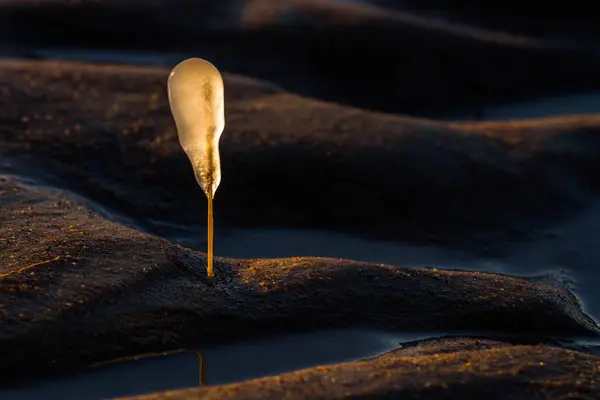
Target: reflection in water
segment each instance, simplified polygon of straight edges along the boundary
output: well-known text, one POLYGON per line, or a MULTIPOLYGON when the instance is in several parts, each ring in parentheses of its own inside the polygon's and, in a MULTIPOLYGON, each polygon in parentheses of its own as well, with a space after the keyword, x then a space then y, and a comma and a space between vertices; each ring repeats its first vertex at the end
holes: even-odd
POLYGON ((172 355, 190 353, 197 354, 199 361, 199 369, 198 376, 200 385, 206 385, 205 372, 205 365, 204 356, 201 351, 197 350, 177 349, 176 350, 154 353, 146 353, 133 356, 125 357, 118 358, 94 364, 90 367, 100 367, 112 364, 116 364, 121 363, 132 361, 139 361, 143 359, 160 357, 164 357, 172 355))
POLYGON ((270 335, 264 338, 217 345, 203 343, 202 351, 191 349, 179 349, 162 352, 145 354, 109 360, 84 369, 78 373, 42 381, 31 382, 10 388, 0 388, 0 399, 22 400, 55 399, 67 400, 84 398, 89 400, 113 398, 185 388, 208 384, 218 385, 275 375, 305 368, 368 358, 399 347, 399 343, 429 337, 431 333, 401 333, 377 330, 344 329, 340 330, 318 331, 281 335, 270 335))

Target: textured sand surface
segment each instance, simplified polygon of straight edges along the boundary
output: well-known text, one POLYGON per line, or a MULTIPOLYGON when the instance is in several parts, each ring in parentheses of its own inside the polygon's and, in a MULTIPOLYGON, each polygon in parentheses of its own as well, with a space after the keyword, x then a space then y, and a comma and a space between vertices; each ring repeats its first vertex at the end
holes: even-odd
MULTIPOLYGON (((537 281, 489 273, 410 268, 325 258, 217 259, 215 286, 205 284, 205 255, 165 240, 173 226, 190 226, 203 220, 203 198, 176 139, 163 91, 167 70, 158 68, 97 66, 76 63, 3 61, 0 65, 3 106, 0 128, 2 178, 0 182, 0 337, 2 381, 11 382, 68 371, 111 358, 274 333, 349 327, 381 328, 408 331, 469 331, 524 335, 535 343, 551 342, 553 337, 597 337, 598 327, 567 289, 537 281)), ((224 185, 217 198, 222 226, 305 225, 399 238, 431 240, 429 226, 449 226, 434 237, 442 246, 471 243, 471 232, 493 223, 495 230, 519 220, 526 227, 544 225, 548 217, 568 216, 597 189, 598 116, 506 123, 441 123, 364 111, 303 98, 286 92, 273 85, 226 74, 228 126, 223 138, 224 185), (555 180, 549 172, 570 178, 555 180)), ((492 393, 537 398, 568 393, 593 394, 598 382, 596 356, 566 349, 518 343, 474 347, 466 342, 419 344, 372 360, 313 369, 227 386, 156 395, 160 398, 283 396, 337 398, 341 396, 455 398, 473 393, 494 398, 492 393)))

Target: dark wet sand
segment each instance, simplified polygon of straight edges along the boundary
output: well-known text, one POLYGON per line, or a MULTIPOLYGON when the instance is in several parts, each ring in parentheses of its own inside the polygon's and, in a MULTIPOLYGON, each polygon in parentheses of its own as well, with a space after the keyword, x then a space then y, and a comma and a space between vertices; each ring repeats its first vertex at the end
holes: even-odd
MULTIPOLYGON (((227 0, 212 2, 177 0, 126 1, 0 0, 0 57, 0 85, 0 397, 35 398, 41 389, 47 398, 97 398, 157 392, 144 398, 320 398, 517 399, 600 398, 596 316, 600 315, 598 262, 600 118, 599 114, 504 122, 441 122, 414 116, 471 120, 494 118, 488 111, 547 96, 589 96, 600 89, 598 28, 588 4, 539 5, 527 2, 453 2, 451 8, 426 2, 279 0, 227 0), (205 199, 178 144, 166 100, 167 69, 188 55, 208 58, 225 72, 227 127, 222 140, 223 180, 215 202, 218 255, 216 283, 208 287, 205 277, 205 199), (208 387, 162 392, 197 385, 184 361, 165 361, 171 376, 141 375, 145 364, 87 367, 146 353, 182 348, 206 350, 210 360, 235 353, 232 369, 209 375, 208 387), (105 64, 39 60, 45 57, 88 57, 106 57, 105 64), (158 66, 113 66, 106 62, 123 62, 122 53, 135 63, 158 66), (92 392, 104 375, 111 392, 92 392), (276 351, 279 338, 298 333, 305 339, 290 339, 276 351), (139 385, 126 390, 125 376, 141 378, 139 385), (350 340, 360 331, 383 332, 365 335, 357 345, 350 340), (331 328, 344 337, 329 347, 331 328), (265 354, 244 364, 243 356, 265 354), (428 340, 411 341, 425 330, 428 340), (463 338, 440 337, 451 331, 463 338)), ((594 105, 573 112, 598 112, 594 105)))
MULTIPOLYGON (((372 328, 403 331, 470 332, 492 336, 513 334, 522 339, 489 349, 475 350, 457 345, 435 345, 428 356, 407 355, 407 349, 374 360, 306 370, 271 378, 206 389, 199 394, 218 397, 279 395, 283 393, 300 398, 318 393, 327 398, 343 396, 440 398, 477 398, 493 396, 545 398, 571 392, 593 396, 598 382, 596 355, 560 348, 556 339, 598 338, 598 324, 582 311, 579 300, 565 287, 552 282, 479 272, 402 267, 324 258, 242 259, 218 258, 215 286, 206 286, 204 253, 172 244, 167 238, 203 222, 204 200, 178 144, 164 97, 166 68, 97 66, 78 63, 4 61, 0 62, 3 109, 0 124, 2 178, 0 184, 0 315, 1 379, 6 383, 75 371, 93 363, 141 353, 289 332, 337 328, 372 328)), ((525 238, 595 202, 599 116, 584 116, 522 122, 484 123, 447 123, 369 112, 301 97, 259 81, 226 74, 228 126, 222 141, 224 180, 218 194, 218 227, 268 226, 325 228, 359 235, 478 251, 478 245, 525 238)), ((198 396, 193 390, 180 396, 198 396)))
POLYGON ((480 331, 531 334, 545 336, 598 337, 598 328, 595 322, 581 311, 578 301, 567 290, 512 277, 484 273, 404 268, 324 258, 303 258, 238 260, 218 259, 215 268, 218 280, 212 287, 206 284, 204 255, 111 222, 63 196, 5 179, 2 183, 3 198, 1 235, 3 239, 2 308, 4 326, 1 346, 6 349, 2 362, 6 371, 2 378, 10 382, 26 373, 28 377, 121 356, 166 349, 175 346, 232 339, 244 331, 244 337, 295 330, 365 327, 417 331, 480 331), (69 343, 68 351, 60 344, 69 343))
MULTIPOLYGON (((303 98, 258 81, 226 75, 227 94, 227 127, 221 143, 224 181, 217 198, 217 223, 222 227, 300 227, 338 230, 362 235, 423 243, 428 241, 465 248, 481 248, 493 242, 527 238, 534 230, 549 228, 592 204, 598 189, 599 116, 583 116, 507 123, 444 123, 365 111, 303 98)), ((8 168, 81 194, 134 221, 137 226, 164 236, 176 233, 176 225, 204 225, 205 199, 189 171, 188 161, 182 156, 164 94, 167 70, 158 68, 94 66, 68 63, 3 61, 5 103, 2 153, 8 168)))

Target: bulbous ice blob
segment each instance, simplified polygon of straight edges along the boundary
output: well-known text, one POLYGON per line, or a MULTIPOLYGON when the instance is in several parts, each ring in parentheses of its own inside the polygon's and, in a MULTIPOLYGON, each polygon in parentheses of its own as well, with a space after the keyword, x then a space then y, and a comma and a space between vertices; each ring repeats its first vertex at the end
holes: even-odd
POLYGON ((180 63, 172 69, 168 79, 168 93, 170 106, 176 125, 181 146, 190 160, 198 183, 209 199, 213 198, 221 180, 219 148, 219 140, 225 125, 224 110, 224 89, 222 77, 216 67, 207 61, 199 58, 190 58, 180 63))
POLYGON ((190 160, 198 183, 206 194, 208 201, 208 227, 207 274, 211 281, 213 277, 213 239, 214 235, 213 222, 213 198, 221 180, 219 148, 219 140, 225 125, 224 110, 224 90, 222 77, 217 69, 209 62, 199 58, 190 58, 177 65, 171 72, 168 79, 168 93, 171 109, 176 125, 181 146, 190 160))

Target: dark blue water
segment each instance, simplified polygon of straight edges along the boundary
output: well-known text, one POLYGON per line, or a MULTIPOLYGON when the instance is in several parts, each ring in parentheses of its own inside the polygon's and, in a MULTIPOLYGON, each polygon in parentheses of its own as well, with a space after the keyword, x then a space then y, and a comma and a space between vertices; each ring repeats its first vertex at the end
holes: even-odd
POLYGON ((432 335, 422 334, 401 334, 381 331, 361 330, 339 330, 270 337, 250 342, 242 342, 221 346, 199 345, 198 349, 161 354, 143 355, 136 360, 124 360, 92 367, 73 375, 26 385, 11 389, 0 389, 0 399, 18 400, 59 399, 101 399, 181 388, 199 386, 204 384, 215 385, 272 375, 310 367, 360 359, 376 355, 399 347, 401 342, 425 338, 432 335))

